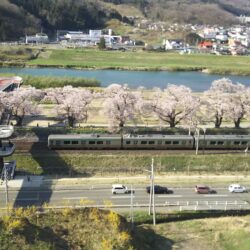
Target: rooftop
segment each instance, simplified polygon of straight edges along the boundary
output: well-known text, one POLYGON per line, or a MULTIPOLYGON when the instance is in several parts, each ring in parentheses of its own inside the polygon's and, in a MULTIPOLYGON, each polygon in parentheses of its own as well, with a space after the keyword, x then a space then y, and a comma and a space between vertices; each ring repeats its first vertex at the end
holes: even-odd
POLYGON ((14 89, 15 88, 19 87, 22 83, 23 81, 21 77, 16 76, 14 77, 0 77, 0 91, 10 91, 14 89))

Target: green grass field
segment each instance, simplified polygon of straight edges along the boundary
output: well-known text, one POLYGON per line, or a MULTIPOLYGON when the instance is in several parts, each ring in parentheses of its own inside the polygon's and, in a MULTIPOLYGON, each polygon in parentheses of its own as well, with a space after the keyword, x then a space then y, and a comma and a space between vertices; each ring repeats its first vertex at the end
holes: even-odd
POLYGON ((138 237, 141 240, 138 242, 147 242, 150 247, 145 249, 163 250, 174 249, 190 250, 193 249, 216 250, 214 249, 223 250, 248 250, 250 246, 250 240, 249 236, 250 224, 249 225, 250 217, 248 216, 239 217, 234 217, 210 218, 202 219, 186 220, 159 224, 155 227, 148 225, 142 225, 137 228, 138 231, 144 232, 144 234, 139 234, 138 237), (150 231, 155 233, 150 233, 150 231))
POLYGON ((199 54, 185 55, 180 55, 176 53, 136 51, 134 52, 128 51, 124 52, 116 51, 101 51, 93 49, 55 49, 50 51, 50 53, 45 52, 41 52, 38 58, 27 62, 27 66, 46 66, 83 68, 106 69, 117 69, 140 70, 172 70, 176 71, 187 70, 197 70, 208 69, 208 72, 222 74, 231 74, 250 75, 250 61, 248 56, 239 56, 235 57, 231 56, 220 56, 199 54), (48 53, 44 57, 43 53, 48 53))
POLYGON ((66 176, 81 176, 85 177, 92 176, 109 176, 128 175, 132 176, 145 174, 145 169, 149 169, 152 157, 154 156, 156 172, 157 175, 170 174, 185 174, 189 175, 204 174, 239 174, 248 175, 250 170, 250 156, 245 156, 245 153, 231 154, 224 153, 214 154, 208 154, 202 155, 202 151, 198 157, 193 151, 189 153, 167 153, 163 151, 159 152, 145 151, 100 151, 86 152, 84 151, 76 153, 72 152, 66 153, 53 152, 31 153, 16 153, 10 158, 16 160, 17 164, 17 169, 32 174, 36 174, 66 176))

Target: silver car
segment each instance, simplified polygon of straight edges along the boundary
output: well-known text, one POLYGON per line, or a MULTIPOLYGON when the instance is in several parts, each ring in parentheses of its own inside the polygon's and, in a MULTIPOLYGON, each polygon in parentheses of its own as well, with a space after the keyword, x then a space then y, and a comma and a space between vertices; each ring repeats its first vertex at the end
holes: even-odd
POLYGON ((228 189, 230 191, 228 192, 235 193, 242 193, 247 192, 247 191, 245 187, 240 185, 241 184, 231 184, 228 189))

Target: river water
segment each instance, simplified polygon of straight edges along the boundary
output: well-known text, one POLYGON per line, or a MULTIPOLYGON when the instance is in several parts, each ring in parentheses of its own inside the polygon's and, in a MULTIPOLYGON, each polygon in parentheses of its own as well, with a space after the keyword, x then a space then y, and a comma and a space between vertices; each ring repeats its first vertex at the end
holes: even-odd
POLYGON ((250 76, 230 76, 212 75, 200 72, 187 72, 149 71, 134 71, 112 70, 83 70, 69 69, 47 68, 0 68, 0 73, 10 73, 18 75, 46 76, 61 77, 79 77, 90 78, 98 80, 101 84, 101 86, 106 87, 112 83, 125 84, 132 88, 136 88, 142 86, 149 89, 154 87, 165 88, 169 84, 184 85, 190 87, 193 91, 197 92, 201 92, 207 90, 211 85, 212 81, 225 77, 230 78, 234 83, 238 82, 250 87, 250 76))

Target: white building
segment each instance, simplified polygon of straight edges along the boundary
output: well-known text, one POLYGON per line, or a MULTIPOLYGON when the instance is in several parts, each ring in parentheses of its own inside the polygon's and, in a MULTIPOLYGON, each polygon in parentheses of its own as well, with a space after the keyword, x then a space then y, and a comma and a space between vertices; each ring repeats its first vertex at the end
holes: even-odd
POLYGON ((26 44, 31 43, 40 44, 47 43, 49 42, 49 38, 48 38, 47 34, 43 33, 38 33, 34 36, 27 36, 26 34, 25 41, 26 44))

